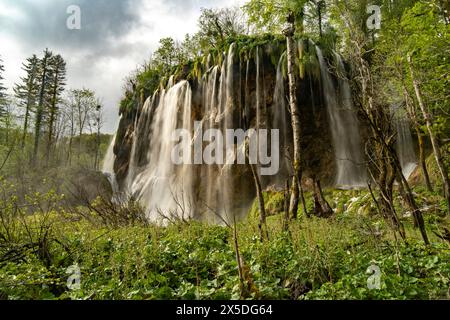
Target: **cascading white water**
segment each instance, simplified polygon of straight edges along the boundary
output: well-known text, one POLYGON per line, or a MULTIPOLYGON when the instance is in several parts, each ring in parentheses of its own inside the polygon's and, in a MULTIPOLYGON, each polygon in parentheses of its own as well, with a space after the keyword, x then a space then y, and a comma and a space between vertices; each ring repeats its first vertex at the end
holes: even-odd
POLYGON ((116 140, 116 135, 114 135, 108 148, 104 160, 103 159, 102 171, 108 179, 110 183, 112 188, 113 194, 116 194, 119 190, 115 175, 114 168, 115 157, 114 152, 114 147, 116 140))
POLYGON ((288 147, 289 143, 292 139, 292 130, 290 130, 291 126, 288 101, 285 89, 285 80, 283 76, 283 64, 286 63, 286 53, 283 53, 279 60, 276 73, 276 79, 273 97, 272 114, 272 128, 280 129, 280 141, 281 159, 280 178, 277 178, 277 183, 284 188, 284 177, 292 174, 290 169, 292 166, 287 156, 288 147))
POLYGON ((416 153, 414 147, 410 126, 405 110, 402 108, 393 106, 392 108, 394 125, 397 133, 396 148, 402 169, 402 173, 407 180, 411 175, 418 165, 418 161, 416 153))
MULTIPOLYGON (((366 171, 363 160, 361 139, 359 129, 359 123, 353 106, 350 87, 348 83, 345 79, 339 79, 339 85, 340 99, 338 99, 338 95, 331 76, 328 70, 328 66, 320 48, 316 46, 317 55, 320 65, 323 89, 330 125, 335 158, 337 169, 335 181, 336 185, 341 188, 349 188, 362 187, 367 184, 366 171)), ((342 72, 345 70, 341 59, 338 56, 337 63, 342 72)))
POLYGON ((153 109, 155 102, 156 92, 153 96, 148 98, 145 102, 143 106, 141 111, 141 115, 134 124, 135 129, 133 133, 133 140, 130 157, 130 161, 126 181, 127 190, 131 190, 134 179, 136 176, 142 169, 139 163, 138 151, 142 152, 142 142, 147 142, 150 137, 151 126, 151 122, 153 114, 153 109))
MULTIPOLYGON (((138 173, 129 179, 130 183, 127 190, 147 208, 150 221, 158 222, 162 220, 162 213, 167 217, 189 218, 193 214, 190 210, 192 206, 192 172, 187 165, 176 166, 171 160, 172 152, 175 146, 176 142, 172 140, 172 134, 178 129, 192 130, 191 109, 191 89, 188 81, 181 81, 161 93, 158 104, 155 110, 150 108, 151 102, 146 102, 142 117, 150 112, 156 113, 151 117, 147 117, 147 121, 151 119, 151 147, 148 151, 148 164, 138 173)), ((146 139, 150 144, 150 138, 142 131, 146 124, 138 125, 134 139, 146 139)), ((130 163, 136 163, 137 159, 130 159, 130 163)), ((187 150, 190 146, 181 149, 187 150)), ((137 153, 132 156, 135 158, 137 153)))
MULTIPOLYGON (((153 219, 158 218, 160 212, 170 216, 182 216, 184 210, 196 209, 196 216, 210 221, 219 223, 224 219, 232 222, 231 211, 231 202, 230 198, 233 191, 230 182, 230 170, 225 163, 214 163, 203 166, 204 156, 192 144, 203 144, 203 140, 215 144, 215 138, 207 134, 208 129, 217 129, 224 133, 226 129, 233 127, 234 97, 234 87, 235 77, 233 69, 234 65, 235 45, 232 44, 221 66, 216 66, 209 68, 200 81, 202 116, 197 127, 193 128, 191 116, 191 103, 192 95, 190 87, 187 81, 183 81, 170 88, 173 84, 173 76, 169 82, 168 87, 161 92, 158 105, 153 109, 149 100, 144 105, 141 118, 146 117, 144 122, 150 121, 152 129, 149 135, 143 133, 141 128, 147 126, 140 122, 137 127, 137 131, 134 137, 142 140, 143 135, 152 141, 148 156, 148 163, 141 169, 134 168, 135 160, 131 159, 128 179, 131 183, 129 190, 149 209, 149 217, 153 219), (191 144, 180 149, 193 151, 192 163, 175 166, 171 162, 170 153, 175 144, 170 139, 172 132, 177 128, 186 130, 192 134, 191 144), (154 113, 153 119, 145 116, 149 112, 154 113), (196 179, 196 190, 191 189, 194 179, 196 179), (177 114, 182 114, 182 120, 177 122, 177 114), (187 209, 181 209, 180 205, 185 205, 187 209)), ((226 161, 234 150, 226 150, 227 142, 224 136, 224 150, 214 149, 224 154, 226 161)), ((133 158, 137 156, 137 144, 134 140, 131 154, 133 158)), ((184 218, 191 217, 192 212, 184 213, 184 218)))
MULTIPOLYGON (((248 167, 234 165, 236 158, 245 158, 245 142, 236 137, 223 136, 219 139, 214 133, 224 134, 228 129, 248 130, 250 141, 254 138, 259 141, 258 146, 265 152, 258 151, 258 170, 265 170, 269 152, 281 155, 283 161, 280 170, 271 177, 261 175, 261 183, 265 186, 283 186, 291 170, 290 159, 280 152, 279 146, 291 150, 292 136, 288 103, 285 90, 286 82, 283 78, 283 65, 286 61, 285 56, 280 58, 276 71, 276 80, 264 71, 272 72, 265 50, 257 47, 255 59, 236 61, 238 57, 237 46, 233 44, 224 55, 220 65, 211 66, 211 58, 201 79, 192 80, 193 93, 190 82, 184 80, 176 84, 175 77, 171 76, 166 87, 162 87, 145 101, 134 124, 130 156, 128 163, 128 176, 120 183, 123 193, 131 195, 147 208, 149 220, 159 223, 163 222, 163 215, 172 218, 197 218, 218 223, 225 221, 232 222, 235 216, 241 216, 247 212, 253 196, 254 182, 248 167), (280 129, 282 139, 278 141, 278 132, 268 134, 281 144, 268 144, 267 139, 259 134, 255 137, 257 129, 280 129), (172 155, 177 148, 182 150, 183 155, 190 150, 190 161, 175 164, 172 155), (172 139, 177 128, 191 135, 176 142, 172 139), (223 149, 219 148, 218 139, 223 143, 223 149), (268 108, 271 99, 273 104, 268 108)), ((320 59, 326 101, 338 169, 336 181, 341 187, 352 187, 364 185, 365 179, 365 168, 363 164, 357 118, 353 110, 349 83, 343 80, 339 81, 339 91, 334 84, 319 48, 317 55, 320 59)), ((344 69, 342 61, 338 60, 339 68, 344 69)))
POLYGON ((115 158, 114 151, 113 153, 116 137, 116 135, 114 135, 111 141, 107 150, 107 152, 103 161, 102 170, 103 173, 114 173, 114 164, 115 158))
POLYGON ((288 103, 285 90, 285 81, 283 77, 282 67, 285 60, 285 52, 280 59, 277 67, 276 80, 273 99, 274 106, 273 115, 273 127, 282 129, 282 136, 285 142, 289 140, 288 133, 288 128, 290 124, 288 121, 288 103))
POLYGON ((256 56, 255 60, 256 66, 256 128, 258 131, 261 127, 261 112, 262 114, 261 106, 263 98, 262 99, 263 90, 262 86, 263 78, 261 67, 260 56, 260 49, 258 46, 256 49, 256 56))
MULTIPOLYGON (((218 113, 218 92, 217 88, 218 84, 219 68, 218 66, 214 66, 203 78, 202 84, 204 115, 201 122, 202 126, 194 134, 194 140, 199 139, 203 139, 202 135, 204 131, 214 128, 216 124, 216 120, 218 113)), ((205 180, 202 186, 206 185, 205 196, 203 200, 208 206, 212 206, 217 201, 216 197, 217 193, 217 186, 214 182, 216 169, 214 166, 210 165, 206 167, 202 167, 202 173, 201 175, 205 180)), ((197 158, 203 159, 201 153, 197 158)), ((217 208, 213 207, 213 211, 217 212, 217 208)), ((203 161, 200 161, 196 164, 199 164, 203 161)))
MULTIPOLYGON (((222 111, 220 122, 216 119, 219 125, 219 129, 224 133, 228 129, 233 128, 233 114, 235 106, 234 91, 234 87, 235 75, 233 71, 234 65, 234 58, 236 46, 234 42, 230 47, 227 55, 222 67, 222 73, 220 78, 219 93, 219 106, 222 111)), ((231 183, 231 167, 225 163, 220 166, 220 174, 219 179, 216 179, 216 188, 219 200, 216 204, 216 211, 220 214, 222 218, 230 222, 232 221, 231 199, 233 191, 233 187, 231 183)), ((226 150, 228 143, 226 136, 224 138, 224 152, 226 163, 230 157, 234 157, 235 149, 226 150)))

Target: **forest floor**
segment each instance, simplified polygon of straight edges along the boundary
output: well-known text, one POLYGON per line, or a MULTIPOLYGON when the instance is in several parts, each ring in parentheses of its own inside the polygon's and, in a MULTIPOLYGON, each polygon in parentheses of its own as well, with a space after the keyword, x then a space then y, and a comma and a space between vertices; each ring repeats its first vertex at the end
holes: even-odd
MULTIPOLYGON (((416 192, 420 207, 426 208, 425 217, 431 245, 425 246, 407 213, 400 216, 407 233, 407 241, 399 240, 384 219, 380 218, 373 209, 367 191, 327 191, 326 195, 336 213, 332 218, 302 217, 290 222, 288 231, 283 231, 282 194, 274 192, 265 194, 268 213, 268 240, 260 241, 256 203, 247 218, 236 225, 236 240, 233 228, 196 222, 178 222, 164 228, 140 223, 106 226, 96 214, 83 217, 56 206, 45 206, 33 216, 10 220, 9 230, 18 236, 11 236, 12 245, 0 248, 3 259, 0 263, 0 297, 6 299, 285 299, 450 299, 450 244, 437 236, 448 222, 445 216, 445 205, 438 196, 417 188, 416 192), (243 282, 239 277, 235 240, 241 257, 243 282)), ((51 193, 31 199, 36 203, 51 203, 57 196, 51 193)), ((403 205, 398 198, 397 203, 399 208, 403 205)))

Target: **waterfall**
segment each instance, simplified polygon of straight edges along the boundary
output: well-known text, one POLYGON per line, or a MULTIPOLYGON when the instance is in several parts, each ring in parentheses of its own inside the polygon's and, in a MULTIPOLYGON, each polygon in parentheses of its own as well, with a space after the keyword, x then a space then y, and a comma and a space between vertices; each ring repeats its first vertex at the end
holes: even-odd
POLYGON ((418 161, 417 156, 415 151, 411 132, 410 128, 410 124, 403 108, 393 106, 392 109, 393 117, 393 121, 397 135, 396 144, 396 148, 402 169, 402 172, 405 178, 408 179, 418 165, 418 161))
MULTIPOLYGON (((320 65, 322 82, 332 139, 337 170, 335 180, 337 187, 346 188, 362 187, 366 185, 366 170, 363 164, 362 146, 359 128, 359 123, 353 106, 350 87, 348 81, 339 76, 339 96, 338 94, 329 71, 321 49, 316 46, 317 55, 320 65)), ((341 72, 346 72, 342 61, 339 56, 337 60, 337 65, 341 72)))
MULTIPOLYGON (((204 141, 215 142, 215 138, 206 134, 208 129, 216 129, 222 132, 229 128, 233 128, 233 115, 235 108, 234 84, 237 78, 234 71, 235 46, 233 43, 220 66, 211 66, 201 78, 198 89, 201 93, 201 118, 196 127, 193 126, 192 99, 192 91, 189 83, 185 80, 174 84, 174 77, 170 77, 167 86, 156 95, 146 100, 134 132, 127 179, 127 192, 131 194, 147 208, 149 220, 160 223, 165 218, 190 218, 194 216, 215 222, 220 222, 222 218, 232 222, 231 211, 233 187, 230 182, 232 168, 221 162, 203 166, 204 156, 202 150, 196 150, 195 145, 203 145, 204 141), (176 129, 182 129, 192 135, 190 140, 182 140, 181 150, 190 150, 189 159, 178 165, 174 164, 171 157, 176 143, 170 138, 176 129), (146 150, 147 152, 145 159, 138 160, 146 150), (192 189, 195 181, 196 189, 192 189)), ((226 160, 234 156, 234 150, 225 150, 227 144, 225 139, 223 150, 215 150, 224 154, 226 160)))
POLYGON ((114 168, 115 157, 114 152, 114 147, 116 140, 116 135, 114 135, 108 148, 104 160, 103 159, 102 171, 108 179, 110 183, 112 188, 113 194, 116 194, 118 191, 118 186, 115 175, 114 168))
MULTIPOLYGON (((203 132, 214 127, 216 118, 218 113, 217 105, 218 107, 218 88, 219 66, 214 66, 211 71, 206 74, 202 82, 203 102, 203 111, 202 126, 198 128, 194 135, 194 140, 198 139, 202 139, 203 132)), ((215 197, 217 193, 215 181, 216 171, 216 167, 209 165, 209 166, 201 168, 201 176, 205 178, 206 186, 206 190, 204 190, 205 198, 204 200, 208 206, 212 205, 218 201, 215 197)), ((194 163, 199 164, 202 164, 203 157, 201 153, 196 157, 199 160, 194 163)), ((203 182, 201 186, 204 186, 203 182)))
POLYGON ((116 137, 116 135, 114 135, 111 141, 107 150, 107 152, 103 161, 102 170, 103 173, 113 173, 114 171, 114 164, 115 158, 114 151, 113 153, 116 137))
POLYGON ((286 63, 286 53, 283 53, 279 60, 276 71, 276 79, 273 97, 272 113, 272 128, 280 128, 280 135, 281 165, 281 177, 276 181, 284 187, 284 176, 290 176, 290 167, 293 166, 289 163, 289 159, 285 155, 287 151, 289 141, 292 141, 292 134, 290 117, 288 101, 285 89, 285 80, 283 76, 283 64, 286 63))
MULTIPOLYGON (((249 154, 257 156, 257 160, 251 164, 257 164, 263 188, 284 186, 285 181, 291 176, 291 157, 286 157, 287 151, 292 151, 292 129, 283 67, 286 62, 285 53, 279 58, 278 65, 272 66, 267 47, 256 47, 254 56, 246 59, 233 43, 220 59, 213 59, 212 55, 205 59, 204 74, 194 79, 177 81, 175 75, 168 78, 166 87, 162 86, 138 108, 138 114, 133 123, 125 122, 128 141, 121 146, 130 158, 120 157, 117 167, 129 166, 126 178, 120 181, 121 192, 132 196, 145 207, 150 221, 164 224, 165 219, 194 218, 216 223, 233 222, 235 216, 241 217, 247 213, 255 195, 254 180, 247 160, 241 165, 236 165, 237 159, 245 159, 245 141, 254 141, 256 146, 249 146, 249 154), (268 166, 273 164, 276 172, 266 175, 268 166), (269 154, 282 157, 273 161, 269 154), (177 156, 181 161, 174 160, 174 151, 177 156)), ((366 175, 361 148, 358 120, 353 108, 349 83, 345 80, 333 81, 321 51, 317 47, 317 54, 320 62, 326 108, 315 110, 328 116, 337 168, 334 182, 341 187, 352 187, 365 185, 366 175)), ((339 71, 344 72, 344 65, 338 56, 337 63, 339 71)), ((314 96, 303 101, 317 101, 320 97, 314 96)), ((310 172, 317 167, 308 167, 304 172, 310 172)), ((108 172, 112 171, 113 164, 109 164, 108 172)), ((115 158, 111 148, 109 157, 115 158)), ((318 94, 310 88, 311 95, 318 94)), ((326 146, 318 146, 325 151, 326 146)))
POLYGON ((288 129, 291 124, 290 124, 288 116, 288 103, 285 90, 285 82, 283 77, 282 68, 283 64, 285 61, 285 54, 283 54, 280 59, 278 63, 276 75, 276 80, 273 98, 273 117, 272 115, 273 123, 272 128, 280 128, 282 131, 282 135, 283 139, 282 143, 289 140, 289 131, 288 129))
POLYGON ((131 189, 133 181, 138 173, 142 170, 142 164, 147 164, 148 160, 148 156, 143 158, 139 156, 143 154, 146 155, 148 150, 149 142, 146 138, 150 139, 151 122, 153 114, 153 109, 155 105, 156 93, 153 96, 148 98, 145 102, 142 108, 141 112, 141 116, 136 120, 134 124, 133 141, 131 150, 129 166, 126 181, 126 185, 128 189, 131 189))
MULTIPOLYGON (((144 122, 137 126, 133 144, 135 144, 137 139, 144 139, 149 145, 151 137, 151 146, 147 153, 148 164, 134 176, 129 179, 128 191, 146 207, 149 220, 157 223, 163 219, 162 214, 169 218, 178 217, 187 219, 191 216, 192 196, 192 174, 188 165, 182 165, 178 166, 172 163, 172 151, 177 143, 171 139, 176 129, 182 129, 191 130, 191 89, 188 81, 182 81, 174 85, 170 79, 167 89, 162 91, 159 98, 159 102, 155 109, 150 108, 151 100, 147 101, 142 111, 141 119, 146 122, 150 121, 150 135, 145 131, 146 126, 144 122), (153 116, 149 115, 154 112, 153 116)), ((129 162, 133 163, 137 161, 135 153, 129 162)), ((187 150, 191 146, 182 146, 181 150, 187 150)), ((130 174, 134 174, 133 170, 130 174)))
MULTIPOLYGON (((222 67, 222 72, 220 80, 219 93, 220 100, 219 101, 219 105, 223 111, 222 116, 222 121, 219 125, 219 129, 223 132, 230 128, 233 128, 233 113, 235 110, 234 83, 236 79, 234 72, 234 58, 236 46, 234 42, 230 47, 227 55, 222 67)), ((224 219, 230 222, 233 220, 231 207, 233 188, 231 182, 232 166, 227 164, 230 158, 234 158, 235 154, 234 148, 229 150, 225 148, 228 144, 225 136, 224 143, 224 148, 223 152, 225 156, 225 163, 221 165, 219 170, 220 174, 218 179, 216 179, 216 191, 218 195, 218 201, 216 204, 216 212, 224 219)))
POLYGON ((262 96, 263 92, 263 90, 261 82, 263 81, 263 77, 260 59, 260 51, 258 46, 256 49, 256 62, 255 60, 256 66, 256 128, 259 129, 261 128, 261 111, 262 113, 261 106, 262 100, 264 100, 262 96))

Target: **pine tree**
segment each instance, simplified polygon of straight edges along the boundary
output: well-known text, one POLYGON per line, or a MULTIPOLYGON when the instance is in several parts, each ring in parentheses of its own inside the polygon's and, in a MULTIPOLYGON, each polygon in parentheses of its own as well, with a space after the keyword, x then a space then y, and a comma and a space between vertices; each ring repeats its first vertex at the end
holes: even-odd
POLYGON ((38 86, 39 60, 36 55, 34 55, 27 59, 22 68, 26 73, 26 77, 21 78, 21 84, 16 84, 14 90, 16 96, 18 100, 21 107, 25 109, 23 129, 22 139, 21 144, 22 148, 25 147, 26 139, 27 134, 29 129, 31 119, 31 115, 34 110, 36 106, 37 95, 39 87, 38 86))
POLYGON ((48 92, 50 85, 51 78, 50 77, 50 63, 53 56, 52 52, 47 49, 44 52, 44 57, 40 60, 39 67, 40 76, 39 91, 39 99, 36 112, 35 123, 34 151, 33 152, 33 163, 37 165, 37 159, 38 155, 41 132, 43 122, 47 104, 48 92))
POLYGON ((60 101, 60 97, 64 89, 66 78, 66 64, 64 60, 60 55, 56 55, 50 59, 50 85, 49 90, 51 97, 49 108, 48 130, 47 153, 46 155, 48 163, 53 143, 54 135, 54 129, 57 118, 58 110, 58 104, 60 101))

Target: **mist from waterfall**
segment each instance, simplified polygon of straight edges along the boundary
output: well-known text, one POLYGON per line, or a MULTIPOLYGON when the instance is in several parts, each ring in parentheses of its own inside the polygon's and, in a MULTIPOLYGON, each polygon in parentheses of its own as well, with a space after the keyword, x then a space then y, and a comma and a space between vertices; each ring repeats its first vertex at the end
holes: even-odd
MULTIPOLYGON (((353 106, 350 86, 347 80, 342 77, 338 77, 338 82, 339 90, 336 89, 327 64, 320 48, 316 46, 317 57, 319 61, 324 95, 331 133, 336 164, 336 170, 335 183, 338 188, 355 188, 367 186, 367 174, 362 151, 362 145, 361 136, 359 130, 359 122, 353 106)), ((340 57, 336 55, 337 64, 339 71, 345 74, 345 69, 342 61, 340 57)))

